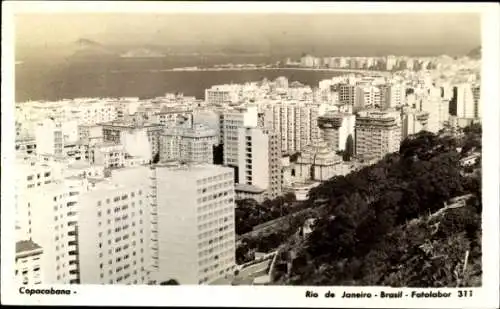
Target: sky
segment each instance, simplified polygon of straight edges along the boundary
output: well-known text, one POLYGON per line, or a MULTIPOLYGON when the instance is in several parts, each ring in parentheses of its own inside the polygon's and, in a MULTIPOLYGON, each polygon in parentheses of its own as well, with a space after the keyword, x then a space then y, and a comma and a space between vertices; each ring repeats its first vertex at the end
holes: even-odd
POLYGON ((175 45, 198 45, 202 44, 240 46, 250 45, 266 48, 281 48, 288 46, 367 46, 416 46, 420 48, 427 46, 462 49, 467 50, 480 45, 480 14, 437 13, 425 14, 303 14, 174 14, 129 13, 111 14, 107 13, 79 14, 25 14, 16 16, 15 33, 17 47, 42 45, 53 46, 71 43, 82 37, 106 44, 116 44, 139 45, 144 44, 175 45))

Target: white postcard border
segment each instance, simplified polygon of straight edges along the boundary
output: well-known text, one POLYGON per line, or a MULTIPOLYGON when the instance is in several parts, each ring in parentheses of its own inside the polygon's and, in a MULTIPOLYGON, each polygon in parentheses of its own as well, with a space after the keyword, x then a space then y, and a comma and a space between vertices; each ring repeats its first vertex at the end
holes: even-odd
MULTIPOLYGON (((227 3, 213 2, 209 3, 111 2, 59 2, 47 2, 2 3, 2 130, 2 191, 1 195, 2 211, 1 293, 3 304, 48 305, 128 305, 153 306, 196 306, 337 307, 362 307, 461 308, 496 307, 498 303, 499 263, 499 129, 499 59, 500 52, 498 44, 499 32, 498 6, 494 4, 476 3, 288 3, 227 3), (95 285, 47 286, 47 288, 71 289, 72 294, 68 296, 40 295, 27 296, 19 293, 19 286, 14 285, 14 247, 11 242, 14 232, 14 216, 12 184, 14 151, 7 151, 14 148, 13 120, 14 94, 13 12, 32 12, 63 13, 70 11, 103 12, 142 12, 231 13, 241 12, 248 13, 278 12, 282 13, 349 13, 445 12, 476 12, 482 14, 482 38, 483 64, 481 98, 488 103, 483 122, 483 258, 483 288, 463 288, 473 292, 473 298, 428 298, 393 300, 375 298, 354 299, 344 302, 338 297, 344 291, 378 293, 382 291, 390 292, 390 288, 372 287, 301 287, 293 286, 273 287, 244 286, 230 287, 206 286, 99 286, 95 285), (307 290, 318 292, 319 298, 305 298, 307 290), (332 291, 338 295, 334 300, 323 297, 327 291, 332 291)), ((428 289, 417 289, 403 288, 404 293, 410 294, 414 291, 424 291, 428 289)), ((456 293, 457 289, 431 289, 436 291, 456 293)))

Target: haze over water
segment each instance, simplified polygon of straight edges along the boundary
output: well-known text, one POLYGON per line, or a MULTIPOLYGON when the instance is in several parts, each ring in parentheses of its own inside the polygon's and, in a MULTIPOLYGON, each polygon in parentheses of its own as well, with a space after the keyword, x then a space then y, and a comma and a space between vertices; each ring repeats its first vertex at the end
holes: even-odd
POLYGON ((153 72, 149 71, 177 67, 234 63, 273 63, 288 57, 298 59, 304 52, 318 56, 384 56, 389 54, 414 56, 463 55, 480 44, 480 19, 478 14, 293 14, 190 14, 130 14, 40 14, 18 15, 16 19, 16 61, 22 61, 16 68, 16 101, 37 100, 55 100, 64 98, 122 96, 154 97, 177 91, 203 99, 204 89, 214 84, 259 80, 265 77, 271 79, 282 75, 312 85, 323 79, 338 75, 332 72, 279 71, 179 72, 153 72), (140 59, 126 59, 111 56, 102 57, 103 52, 118 53, 142 47, 156 50, 166 54, 166 58, 140 59), (80 56, 82 46, 77 44, 82 38, 97 43, 80 56))

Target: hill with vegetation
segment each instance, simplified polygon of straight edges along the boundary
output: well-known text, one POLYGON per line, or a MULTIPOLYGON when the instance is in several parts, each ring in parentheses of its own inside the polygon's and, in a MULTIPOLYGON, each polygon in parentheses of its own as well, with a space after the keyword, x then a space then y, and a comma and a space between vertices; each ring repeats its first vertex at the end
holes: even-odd
POLYGON ((312 233, 298 240, 295 234, 281 245, 280 266, 289 265, 286 270, 279 266, 274 280, 276 284, 305 285, 378 285, 401 287, 436 287, 479 286, 481 282, 481 182, 480 161, 469 168, 476 171, 464 173, 463 158, 481 151, 481 126, 474 125, 465 129, 460 136, 422 132, 403 141, 399 152, 390 154, 377 163, 345 176, 334 177, 311 191, 308 202, 313 206, 316 200, 326 201, 317 217, 312 233), (453 198, 466 195, 463 202, 454 202, 453 198))

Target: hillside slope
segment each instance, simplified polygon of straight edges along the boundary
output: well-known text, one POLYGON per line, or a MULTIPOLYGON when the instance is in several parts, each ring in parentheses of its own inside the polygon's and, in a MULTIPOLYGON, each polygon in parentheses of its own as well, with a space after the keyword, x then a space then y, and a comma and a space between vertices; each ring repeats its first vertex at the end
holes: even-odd
POLYGON ((283 272, 275 278, 282 284, 299 285, 372 285, 420 287, 438 287, 477 286, 481 284, 481 179, 480 166, 475 165, 475 173, 465 173, 459 161, 473 151, 480 152, 481 127, 475 126, 467 129, 464 137, 459 139, 442 135, 438 136, 428 132, 423 132, 403 142, 399 153, 390 154, 376 164, 344 177, 334 177, 311 192, 309 200, 326 199, 328 205, 319 217, 312 233, 300 244, 288 244, 295 254, 283 254, 284 258, 291 266, 288 273, 283 272), (453 198, 469 194, 467 201, 456 208, 444 208, 453 198))

